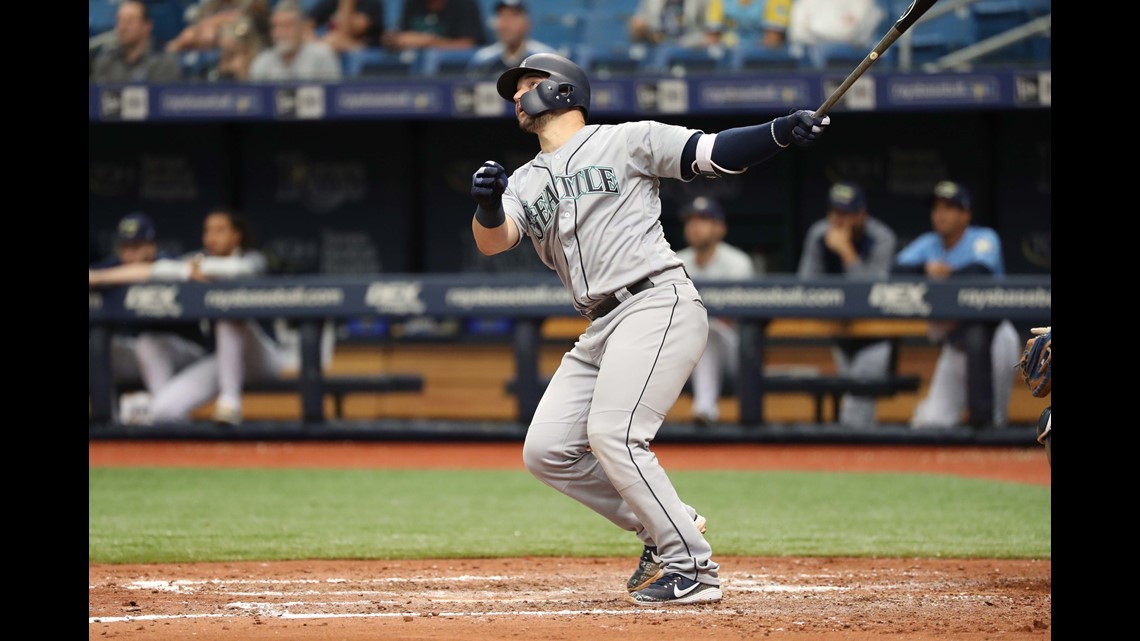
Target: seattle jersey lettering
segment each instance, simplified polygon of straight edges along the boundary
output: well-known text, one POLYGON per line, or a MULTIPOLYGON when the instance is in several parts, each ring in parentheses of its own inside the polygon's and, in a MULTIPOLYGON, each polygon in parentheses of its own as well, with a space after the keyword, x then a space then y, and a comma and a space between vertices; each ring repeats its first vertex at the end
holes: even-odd
POLYGON ((620 186, 613 168, 590 166, 582 169, 573 174, 555 176, 553 183, 547 183, 538 198, 532 203, 520 199, 532 234, 536 239, 542 240, 554 217, 560 200, 573 201, 586 194, 608 194, 615 195, 620 193, 620 186))

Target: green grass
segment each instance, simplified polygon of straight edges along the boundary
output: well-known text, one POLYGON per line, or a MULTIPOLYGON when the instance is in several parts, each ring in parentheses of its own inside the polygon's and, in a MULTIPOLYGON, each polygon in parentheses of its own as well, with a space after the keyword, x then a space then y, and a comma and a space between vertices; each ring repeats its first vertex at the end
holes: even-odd
MULTIPOLYGON (((443 558, 537 556, 635 556, 641 549, 635 537, 521 471, 319 470, 95 468, 89 469, 89 561, 93 563, 152 563, 254 560, 443 558)), ((1051 488, 948 476, 866 473, 741 472, 680 471, 670 474, 681 496, 710 519, 708 536, 716 555, 995 558, 1051 558, 1051 488)))

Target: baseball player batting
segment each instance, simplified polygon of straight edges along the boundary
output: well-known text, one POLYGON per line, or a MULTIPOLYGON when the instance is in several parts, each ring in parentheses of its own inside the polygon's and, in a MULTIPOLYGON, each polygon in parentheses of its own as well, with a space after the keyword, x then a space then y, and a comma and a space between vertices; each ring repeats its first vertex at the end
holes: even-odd
POLYGON ((636 535, 645 546, 637 570, 627 582, 628 599, 637 606, 713 602, 722 599, 718 564, 704 535, 705 519, 681 499, 649 446, 705 348, 709 322, 700 294, 663 234, 659 180, 738 175, 793 144, 806 147, 817 141, 830 121, 803 109, 761 124, 712 133, 653 121, 589 126, 590 84, 585 72, 572 61, 554 53, 533 54, 498 77, 497 93, 514 104, 519 128, 537 136, 541 152, 510 174, 499 162, 487 161, 473 174, 471 193, 477 204, 471 228, 480 252, 491 256, 517 247, 527 235, 543 263, 556 272, 571 295, 574 307, 592 322, 564 356, 535 411, 523 445, 523 464, 540 480, 636 535))

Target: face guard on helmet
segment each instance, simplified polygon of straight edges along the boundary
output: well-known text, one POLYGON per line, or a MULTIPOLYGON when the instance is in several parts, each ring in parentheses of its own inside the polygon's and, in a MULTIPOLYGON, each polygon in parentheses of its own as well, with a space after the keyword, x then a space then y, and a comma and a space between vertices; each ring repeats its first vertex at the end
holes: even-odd
POLYGON ((519 101, 524 112, 534 117, 549 110, 572 107, 581 109, 588 121, 590 94, 590 87, 588 79, 582 69, 565 57, 550 53, 540 53, 531 55, 522 61, 519 66, 509 69, 501 74, 497 82, 497 91, 504 99, 513 102, 519 79, 528 74, 536 74, 546 77, 534 89, 525 93, 519 101))

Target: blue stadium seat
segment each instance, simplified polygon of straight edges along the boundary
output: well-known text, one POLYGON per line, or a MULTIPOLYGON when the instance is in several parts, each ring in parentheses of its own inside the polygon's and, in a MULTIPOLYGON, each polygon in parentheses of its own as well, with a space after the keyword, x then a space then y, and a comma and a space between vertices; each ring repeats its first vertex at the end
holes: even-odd
MULTIPOLYGON (((827 44, 823 45, 806 46, 803 54, 799 58, 799 68, 803 70, 852 71, 867 57, 873 46, 860 47, 844 44, 827 44)), ((891 47, 874 63, 877 70, 893 67, 893 61, 896 55, 895 48, 891 47)))
POLYGON ((153 21, 152 38, 156 51, 164 48, 167 42, 178 36, 186 26, 185 13, 188 5, 192 4, 192 0, 145 0, 148 13, 153 21))
POLYGON ((952 52, 972 44, 978 40, 977 24, 972 13, 967 10, 956 11, 930 18, 915 25, 910 31, 911 65, 916 66, 933 61, 952 52))
POLYGON ((664 73, 702 73, 707 74, 729 70, 731 59, 727 50, 721 47, 704 47, 692 48, 666 44, 662 44, 657 46, 651 59, 643 66, 643 70, 664 73))
MULTIPOLYGON (((532 16, 547 13, 557 13, 565 11, 576 12, 586 12, 603 5, 610 4, 612 0, 523 0, 527 5, 532 16)), ((499 0, 492 0, 491 4, 492 6, 499 0)))
POLYGON ((463 49, 446 49, 428 48, 421 51, 413 71, 416 75, 425 76, 451 76, 464 74, 473 55, 477 48, 463 49))
POLYGON ((411 50, 400 52, 393 52, 380 48, 366 48, 361 50, 341 52, 342 70, 345 78, 406 77, 412 75, 417 67, 420 50, 411 50))
POLYGON ((800 60, 790 52, 787 47, 767 47, 753 43, 742 43, 730 51, 729 66, 732 70, 743 72, 782 72, 795 71, 800 68, 800 60))
POLYGON ((573 46, 583 41, 583 33, 586 21, 586 13, 568 10, 531 15, 531 37, 556 49, 573 46))
POLYGON ((631 46, 623 44, 608 46, 604 45, 598 46, 587 44, 581 44, 572 49, 571 58, 593 77, 605 78, 609 76, 634 74, 642 71, 646 62, 654 60, 653 47, 631 46))
POLYGON ((597 8, 587 14, 583 27, 581 43, 590 45, 595 48, 625 46, 629 46, 628 22, 633 12, 617 7, 607 5, 605 9, 597 8))
MULTIPOLYGON (((969 6, 976 26, 978 40, 983 40, 1004 33, 1033 19, 1051 12, 1051 3, 1040 0, 980 0, 969 6)), ((1033 41, 1046 38, 1040 36, 1036 38, 1016 42, 984 57, 983 62, 993 64, 1030 62, 1034 60, 1042 53, 1033 41)))
POLYGON ((89 37, 114 29, 116 20, 116 15, 118 3, 111 0, 89 0, 89 37))

